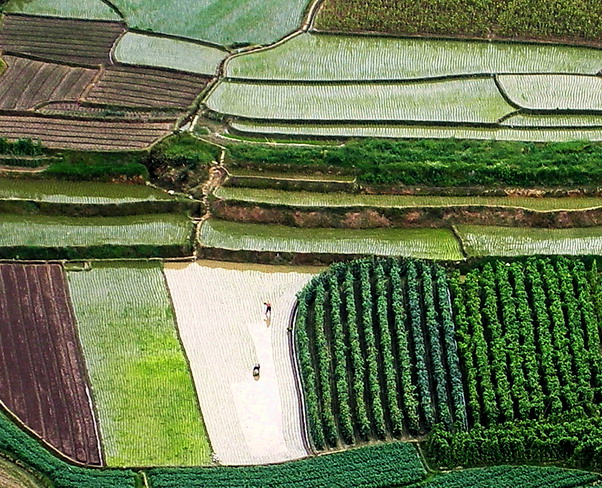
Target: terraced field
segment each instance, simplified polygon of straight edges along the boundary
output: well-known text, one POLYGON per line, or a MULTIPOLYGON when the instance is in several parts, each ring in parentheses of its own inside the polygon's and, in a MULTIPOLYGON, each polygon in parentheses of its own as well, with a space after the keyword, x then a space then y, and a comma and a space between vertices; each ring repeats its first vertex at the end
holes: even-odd
POLYGON ((55 100, 68 101, 66 100, 77 101, 96 74, 95 70, 80 68, 72 68, 67 66, 36 61, 30 59, 11 56, 3 56, 8 68, 0 77, 0 109, 7 110, 24 110, 33 109, 42 104, 55 100))
POLYGON ((541 211, 568 210, 576 210, 602 207, 602 198, 589 197, 581 198, 547 198, 511 197, 468 197, 381 195, 358 195, 346 193, 315 193, 303 191, 288 191, 265 189, 226 187, 221 187, 214 193, 218 198, 226 200, 265 203, 295 207, 351 207, 358 206, 403 208, 422 207, 480 206, 503 207, 513 207, 541 211))
POLYGON ((597 255, 602 253, 602 227, 587 228, 559 229, 534 229, 459 225, 458 230, 468 254, 472 256, 485 256, 489 255, 502 256, 536 255, 540 254, 547 255, 557 254, 566 255, 597 255))
POLYGON ((125 30, 123 24, 107 22, 84 22, 76 20, 12 15, 6 15, 4 19, 0 35, 0 46, 5 54, 12 54, 30 56, 52 62, 71 64, 95 68, 100 64, 109 64, 110 59, 109 55, 111 48, 117 39, 125 30), (47 42, 50 38, 54 42, 47 42))
POLYGON ((263 251, 282 253, 307 253, 349 255, 377 255, 410 256, 433 259, 458 260, 463 258, 458 242, 451 231, 447 229, 381 229, 361 230, 339 229, 303 229, 275 225, 247 224, 210 219, 202 225, 200 235, 200 241, 203 246, 230 250, 263 251))
POLYGON ((32 474, 16 464, 1 457, 0 462, 0 485, 6 488, 45 488, 46 485, 38 478, 32 475, 32 474))
POLYGON ((71 271, 68 276, 85 357, 90 373, 91 383, 99 418, 100 430, 108 466, 193 466, 207 464, 210 459, 210 448, 186 359, 179 342, 169 296, 159 264, 143 263, 131 263, 126 265, 112 264, 104 266, 96 263, 90 271, 71 271))
POLYGON ((27 2, 13 1, 8 3, 5 7, 6 11, 10 13, 29 14, 39 16, 45 16, 75 18, 77 19, 82 18, 94 20, 107 20, 118 21, 122 20, 118 13, 106 3, 96 0, 62 0, 59 2, 49 2, 45 0, 28 0, 27 2))

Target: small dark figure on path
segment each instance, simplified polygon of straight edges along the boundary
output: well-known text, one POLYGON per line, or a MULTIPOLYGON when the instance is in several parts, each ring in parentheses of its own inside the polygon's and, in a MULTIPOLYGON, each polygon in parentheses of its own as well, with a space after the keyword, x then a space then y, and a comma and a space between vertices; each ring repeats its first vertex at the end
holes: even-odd
POLYGON ((264 307, 265 305, 266 309, 265 313, 266 319, 271 318, 271 316, 272 306, 270 302, 264 302, 264 307))
POLYGON ((258 363, 254 366, 252 374, 254 378, 258 378, 260 374, 260 364, 258 363))

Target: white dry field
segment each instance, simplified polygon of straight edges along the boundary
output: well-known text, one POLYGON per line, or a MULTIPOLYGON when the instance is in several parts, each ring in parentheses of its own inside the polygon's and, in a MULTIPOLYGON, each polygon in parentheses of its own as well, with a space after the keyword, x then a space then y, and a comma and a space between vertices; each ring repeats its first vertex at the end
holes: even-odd
POLYGON ((192 264, 165 264, 165 273, 174 304, 180 332, 190 363, 208 433, 218 462, 228 465, 266 464, 307 457, 302 434, 302 414, 299 402, 287 329, 296 294, 311 278, 311 273, 290 272, 286 269, 267 266, 245 266, 244 272, 236 265, 200 261, 192 264), (273 314, 268 326, 263 314, 265 300, 273 304, 273 314), (259 380, 253 379, 252 368, 257 363, 262 366, 259 380))

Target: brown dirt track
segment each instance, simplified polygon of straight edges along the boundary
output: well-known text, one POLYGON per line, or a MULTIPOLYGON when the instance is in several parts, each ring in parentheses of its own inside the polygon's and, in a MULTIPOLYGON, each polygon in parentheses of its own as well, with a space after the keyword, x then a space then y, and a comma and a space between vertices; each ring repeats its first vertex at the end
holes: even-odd
POLYGON ((101 64, 110 64, 110 51, 117 38, 125 31, 124 24, 112 22, 100 22, 17 15, 6 15, 0 35, 0 48, 7 54, 21 54, 59 63, 73 64, 81 66, 96 67, 101 64))
POLYGON ((74 459, 87 464, 101 464, 98 440, 92 409, 88 398, 86 376, 63 270, 59 265, 29 265, 1 264, 0 269, 0 321, 0 398, 27 425, 51 445, 74 459))
POLYGON ((74 68, 62 65, 37 61, 11 56, 3 56, 8 66, 5 72, 0 77, 0 109, 15 110, 25 110, 32 109, 39 104, 55 100, 77 100, 92 81, 97 71, 83 68, 74 68))
POLYGON ((86 102, 118 106, 131 107, 185 108, 191 105, 197 96, 208 82, 208 78, 203 76, 184 73, 177 73, 166 70, 129 66, 115 65, 107 67, 86 98, 86 102))
POLYGON ((0 137, 15 139, 23 137, 40 140, 45 146, 52 148, 95 150, 99 151, 143 149, 172 130, 173 122, 117 121, 89 119, 72 119, 50 116, 20 114, 7 112, 3 112, 0 116, 0 137))

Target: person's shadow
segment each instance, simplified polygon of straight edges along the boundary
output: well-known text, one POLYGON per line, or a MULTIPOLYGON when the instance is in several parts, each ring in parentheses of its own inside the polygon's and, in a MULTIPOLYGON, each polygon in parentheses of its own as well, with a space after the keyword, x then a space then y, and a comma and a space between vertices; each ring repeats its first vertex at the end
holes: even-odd
POLYGON ((264 318, 264 322, 265 322, 267 327, 270 327, 271 323, 271 313, 270 315, 266 315, 264 318))

